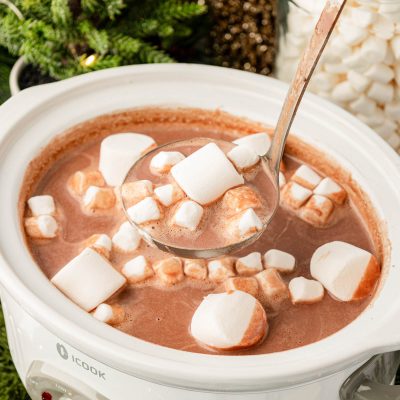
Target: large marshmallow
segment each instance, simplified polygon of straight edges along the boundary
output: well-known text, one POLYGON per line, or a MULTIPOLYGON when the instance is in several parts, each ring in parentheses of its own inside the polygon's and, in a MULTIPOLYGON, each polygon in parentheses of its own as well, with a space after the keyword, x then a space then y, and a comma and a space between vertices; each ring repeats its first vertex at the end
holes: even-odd
POLYGON ((249 208, 241 214, 237 222, 238 232, 241 237, 243 237, 251 235, 262 230, 263 226, 262 222, 258 216, 255 212, 253 208, 249 208))
POLYGON ((178 283, 184 279, 184 276, 182 264, 182 260, 178 257, 171 257, 164 259, 157 262, 153 265, 154 270, 156 273, 162 284, 169 286, 174 285, 178 283))
POLYGON ((139 246, 141 241, 141 237, 136 227, 133 226, 130 222, 126 221, 120 226, 118 231, 114 235, 112 238, 113 247, 117 252, 128 253, 135 251, 139 246))
POLYGON ((235 140, 233 142, 234 144, 241 145, 248 147, 254 151, 257 155, 262 156, 266 154, 269 149, 271 144, 271 140, 268 134, 263 132, 251 134, 235 140))
POLYGON ((195 202, 190 200, 186 200, 179 204, 177 209, 173 217, 174 224, 181 227, 185 228, 191 231, 195 231, 197 228, 200 222, 204 212, 203 207, 195 202))
POLYGON ((265 268, 272 268, 277 270, 282 273, 290 273, 294 270, 296 263, 295 257, 289 253, 276 249, 272 249, 267 251, 264 255, 264 264, 265 268))
POLYGON ((161 204, 166 207, 168 207, 174 204, 178 201, 182 199, 183 199, 184 195, 183 191, 175 184, 167 184, 158 187, 154 189, 154 193, 156 197, 161 204))
POLYGON ((240 171, 244 171, 249 169, 256 165, 259 161, 259 157, 256 152, 249 147, 241 145, 240 144, 227 153, 227 157, 232 161, 236 168, 240 171))
POLYGON ((56 237, 58 229, 58 224, 54 217, 49 215, 41 215, 37 217, 26 218, 24 222, 26 232, 30 237, 38 239, 45 239, 52 238, 56 237))
POLYGON ((335 297, 343 301, 349 301, 364 298, 372 292, 380 275, 380 267, 375 257, 367 251, 347 243, 339 241, 333 241, 319 247, 314 253, 310 262, 310 270, 312 277, 322 283, 325 288, 335 297))
POLYGON ((39 196, 35 196, 28 199, 28 205, 31 212, 34 217, 36 217, 42 215, 54 215, 56 210, 54 200, 52 196, 48 195, 41 195, 39 196))
POLYGON ((147 197, 142 200, 128 209, 127 211, 129 216, 134 223, 139 224, 144 224, 153 221, 159 220, 162 216, 160 208, 156 200, 151 197, 147 197))
POLYGON ((293 175, 292 174, 291 180, 299 184, 300 185, 309 189, 314 189, 319 183, 322 179, 321 176, 317 174, 314 170, 304 164, 297 169, 293 175))
POLYGON ((290 293, 291 299, 293 304, 310 304, 315 303, 321 301, 324 295, 324 289, 321 283, 315 280, 307 279, 303 277, 296 277, 290 281, 288 286, 290 293))
POLYGON ((144 281, 154 275, 154 272, 151 267, 147 259, 143 255, 139 255, 125 263, 121 271, 124 276, 125 276, 130 283, 136 283, 144 281))
POLYGON ((236 170, 232 164, 220 148, 214 143, 209 143, 193 153, 177 164, 171 169, 172 176, 185 193, 193 200, 202 205, 208 204, 216 200, 220 197, 229 189, 244 183, 244 179, 236 170))
POLYGON ((239 187, 228 190, 225 194, 222 201, 223 208, 227 211, 228 214, 236 214, 240 212, 244 211, 250 208, 256 209, 262 206, 260 198, 256 192, 248 186, 239 186, 239 187))
POLYGON ((110 325, 116 325, 122 323, 125 317, 125 310, 121 306, 117 304, 111 305, 105 303, 101 303, 95 310, 92 314, 94 318, 102 322, 106 323, 110 325))
POLYGON ((234 277, 230 278, 224 282, 224 287, 226 292, 239 291, 245 292, 253 296, 253 297, 257 297, 259 288, 258 289, 258 284, 257 280, 253 277, 234 277))
POLYGON ((148 180, 140 180, 131 182, 124 183, 121 187, 121 196, 125 207, 130 207, 136 204, 142 200, 147 197, 152 196, 153 192, 153 183, 148 180))
POLYGON ((312 191, 300 185, 295 182, 290 182, 284 186, 281 192, 282 202, 291 208, 296 209, 300 208, 312 195, 312 191))
POLYGON ((113 186, 117 186, 122 184, 127 174, 132 166, 146 151, 155 146, 155 141, 150 136, 134 133, 122 133, 118 134, 113 134, 103 139, 100 150, 99 169, 108 185, 113 186))
POLYGON ((68 183, 68 187, 71 192, 76 195, 79 196, 83 195, 90 186, 95 186, 100 187, 104 186, 105 182, 104 179, 99 171, 93 170, 95 171, 78 171, 73 174, 69 179, 68 183))
POLYGON ((324 196, 314 194, 300 211, 300 218, 314 226, 323 226, 327 223, 329 218, 332 213, 334 206, 331 200, 324 196))
POLYGON ((51 280, 52 283, 80 307, 87 311, 91 311, 106 300, 122 287, 126 282, 125 278, 117 271, 113 267, 107 260, 94 250, 90 248, 86 248, 82 252, 63 267, 51 280))
POLYGON ((217 283, 220 283, 231 277, 235 276, 234 267, 234 259, 231 257, 225 257, 220 259, 209 261, 207 266, 208 268, 208 275, 210 280, 217 283))
POLYGON ((277 312, 290 296, 288 289, 285 283, 281 277, 277 269, 269 268, 264 270, 256 275, 255 276, 259 284, 259 288, 258 297, 260 301, 263 305, 269 309, 277 312))
POLYGON ((226 350, 245 348, 250 347, 260 342, 265 336, 267 332, 267 318, 264 310, 259 302, 252 296, 247 293, 240 291, 234 291, 229 293, 210 294, 204 299, 195 312, 192 318, 191 325, 191 333, 195 339, 209 347, 226 350))
POLYGON ((184 159, 185 157, 181 152, 173 151, 161 151, 152 158, 150 164, 150 169, 153 173, 158 174, 163 174, 168 173, 173 166, 184 159))
POLYGON ((246 276, 251 276, 263 270, 263 267, 261 255, 259 252, 252 252, 246 256, 238 258, 236 262, 236 270, 239 275, 246 276))
POLYGON ((184 274, 189 277, 194 279, 201 280, 205 280, 207 277, 207 265, 205 260, 203 259, 185 259, 184 262, 184 274))

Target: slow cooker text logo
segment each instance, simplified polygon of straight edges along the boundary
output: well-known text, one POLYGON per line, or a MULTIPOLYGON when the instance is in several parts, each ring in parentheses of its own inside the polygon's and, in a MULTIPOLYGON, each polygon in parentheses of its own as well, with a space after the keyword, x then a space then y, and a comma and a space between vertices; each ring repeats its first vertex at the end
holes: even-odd
POLYGON ((86 362, 77 357, 73 354, 69 354, 69 353, 64 345, 57 343, 56 348, 58 353, 62 359, 71 361, 79 367, 91 373, 101 379, 106 380, 105 373, 101 371, 93 366, 90 365, 86 362))

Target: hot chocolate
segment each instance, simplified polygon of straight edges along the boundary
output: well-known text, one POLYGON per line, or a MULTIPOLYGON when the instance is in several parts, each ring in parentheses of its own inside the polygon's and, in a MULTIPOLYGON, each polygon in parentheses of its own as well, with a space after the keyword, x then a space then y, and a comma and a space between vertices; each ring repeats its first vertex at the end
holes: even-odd
MULTIPOLYGON (((49 144, 31 164, 26 174, 20 201, 21 218, 24 222, 27 244, 36 262, 50 280, 82 308, 122 331, 147 341, 174 348, 193 352, 231 354, 258 354, 286 350, 321 340, 349 324, 367 307, 372 298, 379 274, 380 246, 373 219, 368 217, 369 208, 355 182, 332 161, 295 138, 289 140, 282 170, 282 204, 271 224, 258 241, 238 254, 233 254, 217 260, 184 260, 152 248, 143 241, 126 221, 117 192, 107 181, 104 172, 99 172, 99 153, 103 139, 115 133, 128 132, 140 133, 154 139, 157 144, 201 136, 232 141, 244 135, 265 132, 266 127, 219 112, 183 109, 141 109, 105 115, 72 128, 49 144), (248 292, 238 304, 247 304, 250 311, 258 302, 265 308, 268 327, 258 328, 250 347, 235 346, 236 332, 231 342, 233 350, 212 345, 210 333, 198 328, 202 317, 211 318, 217 298, 220 309, 231 303, 224 297, 206 297, 208 303, 203 307, 204 296, 226 292, 248 292), (345 278, 353 284, 352 288, 343 291, 341 283, 345 278), (329 275, 321 266, 321 260, 328 257, 329 275), (326 255, 338 252, 346 264, 326 255)), ((157 188, 141 182, 135 192, 141 199, 150 198, 164 213, 165 207, 154 194, 157 188)), ((240 185, 224 193, 231 205, 244 197, 240 185)), ((178 202, 188 200, 184 191, 178 202)), ((258 319, 263 320, 258 307, 258 319)))

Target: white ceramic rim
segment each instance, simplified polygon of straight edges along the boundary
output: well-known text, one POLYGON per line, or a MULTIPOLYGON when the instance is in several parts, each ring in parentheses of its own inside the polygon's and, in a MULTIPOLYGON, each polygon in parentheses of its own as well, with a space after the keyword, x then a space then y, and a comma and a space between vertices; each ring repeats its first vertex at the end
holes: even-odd
POLYGON ((19 84, 19 78, 26 64, 23 57, 22 56, 18 58, 18 59, 14 64, 12 68, 10 73, 9 80, 10 91, 12 95, 16 95, 17 93, 21 91, 19 84))
MULTIPOLYGON (((311 345, 288 351, 266 355, 230 357, 194 354, 161 347, 126 335, 97 321, 66 299, 42 274, 22 244, 22 236, 17 226, 18 217, 15 207, 15 193, 21 181, 21 170, 27 163, 22 154, 17 167, 15 157, 11 161, 12 149, 21 146, 23 124, 36 124, 37 118, 44 118, 50 110, 55 113, 67 102, 94 89, 101 90, 118 85, 130 85, 142 82, 163 82, 167 85, 185 84, 189 90, 202 91, 204 86, 210 89, 232 90, 235 95, 243 95, 243 108, 250 109, 252 95, 258 103, 264 99, 279 108, 288 86, 280 81, 249 73, 216 67, 183 64, 134 66, 105 70, 81 76, 68 80, 25 90, 5 103, 0 109, 0 182, 2 188, 0 214, 3 227, 0 231, 0 282, 13 298, 35 319, 56 335, 89 356, 111 367, 135 376, 169 385, 189 388, 194 390, 255 391, 285 388, 321 378, 363 360, 373 354, 398 348, 400 341, 398 336, 400 299, 394 299, 400 277, 398 263, 400 259, 400 246, 393 241, 388 276, 376 300, 358 319, 334 335, 311 345)), ((400 161, 396 153, 366 126, 336 106, 313 95, 306 95, 293 130, 300 134, 310 122, 326 123, 326 129, 333 129, 329 125, 334 121, 341 143, 352 148, 357 144, 357 156, 367 159, 372 169, 365 171, 355 171, 364 187, 376 187, 370 194, 378 212, 385 221, 390 238, 400 237, 400 215, 397 211, 400 203, 400 161)), ((330 138, 326 136, 324 146, 312 143, 329 151, 330 138)), ((82 114, 83 119, 89 118, 82 114)))

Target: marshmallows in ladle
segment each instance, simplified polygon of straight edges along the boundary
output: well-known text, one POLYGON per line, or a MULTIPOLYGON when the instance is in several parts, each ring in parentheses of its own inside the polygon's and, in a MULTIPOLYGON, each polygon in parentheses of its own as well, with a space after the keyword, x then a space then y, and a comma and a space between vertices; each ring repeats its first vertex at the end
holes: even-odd
POLYGON ((184 159, 186 157, 182 153, 175 151, 161 151, 152 158, 150 164, 150 169, 153 173, 158 174, 163 174, 168 173, 173 166, 184 159))
POLYGON ((191 231, 195 231, 199 224, 201 220, 203 213, 203 207, 195 202, 190 200, 186 200, 179 204, 173 218, 175 225, 185 228, 191 231))
POLYGON ((262 306, 254 297, 247 293, 240 291, 233 291, 229 293, 211 294, 204 299, 193 315, 191 323, 191 333, 194 338, 203 344, 216 349, 225 350, 230 350, 250 347, 258 343, 265 337, 268 327, 266 314, 262 306))
POLYGON ((254 151, 257 155, 262 156, 266 154, 269 149, 271 144, 271 140, 268 134, 262 132, 260 133, 251 134, 235 140, 234 139, 233 143, 241 146, 245 146, 249 148, 254 151))
POLYGON ((159 206, 156 200, 151 197, 147 197, 131 207, 127 210, 128 214, 132 221, 138 224, 142 224, 161 219, 161 211, 159 206))
POLYGON ((317 280, 335 297, 343 301, 349 301, 364 298, 372 292, 380 275, 380 267, 375 257, 367 251, 347 243, 339 241, 333 241, 320 246, 314 253, 311 259, 310 265, 310 269, 312 277, 317 280))

